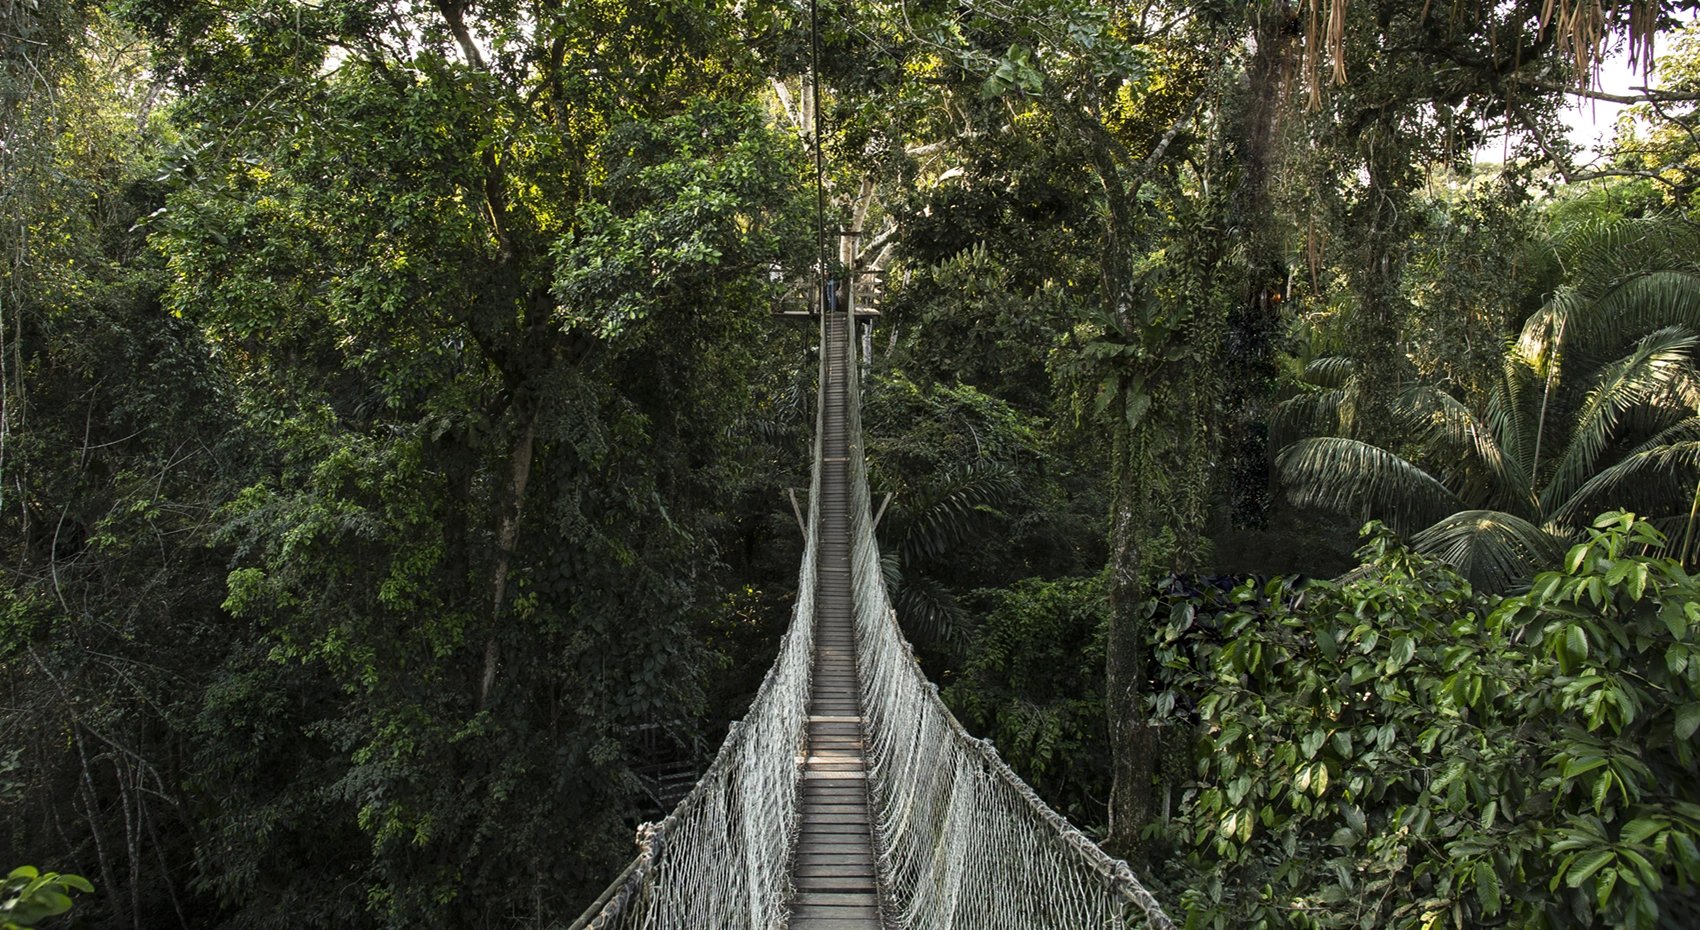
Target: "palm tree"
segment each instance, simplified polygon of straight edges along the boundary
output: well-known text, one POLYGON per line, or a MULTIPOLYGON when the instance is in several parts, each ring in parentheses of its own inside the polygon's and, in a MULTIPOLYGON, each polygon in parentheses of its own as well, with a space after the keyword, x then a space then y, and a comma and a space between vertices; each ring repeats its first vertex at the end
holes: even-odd
MULTIPOLYGON (((988 459, 934 473, 915 483, 907 493, 896 493, 878 528, 885 580, 901 625, 918 642, 957 650, 966 644, 971 620, 948 585, 936 576, 934 568, 949 562, 952 551, 985 533, 1020 490, 1020 481, 1012 467, 988 459)), ((876 473, 874 482, 876 493, 889 485, 889 477, 876 473)))
POLYGON ((1435 386, 1417 385, 1402 392, 1397 410, 1408 437, 1399 453, 1355 439, 1358 390, 1364 376, 1346 359, 1315 360, 1305 371, 1309 389, 1281 406, 1277 426, 1307 436, 1283 447, 1276 468, 1293 502, 1380 519, 1407 536, 1415 549, 1453 564, 1478 587, 1503 591, 1557 561, 1566 545, 1598 511, 1623 507, 1658 519, 1686 559, 1700 543, 1692 527, 1700 500, 1700 382, 1694 365, 1700 340, 1700 236, 1689 224, 1669 219, 1589 223, 1554 244, 1570 281, 1528 320, 1479 410, 1435 386))

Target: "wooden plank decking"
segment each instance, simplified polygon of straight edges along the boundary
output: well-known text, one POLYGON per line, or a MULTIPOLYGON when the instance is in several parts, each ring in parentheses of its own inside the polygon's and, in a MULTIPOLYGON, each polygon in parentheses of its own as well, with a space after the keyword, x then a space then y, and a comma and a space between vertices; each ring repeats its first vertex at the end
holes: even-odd
POLYGON ((828 320, 827 342, 822 355, 827 386, 824 416, 821 531, 817 553, 816 646, 808 728, 809 746, 804 775, 800 839, 793 871, 795 894, 789 926, 795 930, 877 930, 881 927, 869 825, 849 574, 849 475, 846 444, 845 321, 840 313, 828 320))

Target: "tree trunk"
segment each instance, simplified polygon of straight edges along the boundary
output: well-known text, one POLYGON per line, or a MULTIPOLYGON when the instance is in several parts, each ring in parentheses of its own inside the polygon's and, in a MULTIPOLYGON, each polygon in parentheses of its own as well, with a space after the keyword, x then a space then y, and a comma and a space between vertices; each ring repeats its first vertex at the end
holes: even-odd
POLYGON ((1350 342, 1363 393, 1355 433, 1358 438, 1379 446, 1392 441, 1393 404, 1408 365, 1399 344, 1400 325, 1404 317, 1404 299, 1401 293, 1402 255, 1411 223, 1408 199, 1410 180, 1404 146, 1390 117, 1371 124, 1360 143, 1364 155, 1368 184, 1353 218, 1356 235, 1362 243, 1352 281, 1359 305, 1349 324, 1350 342))
POLYGON ((1270 481, 1268 421, 1277 375, 1273 346, 1280 327, 1280 304, 1287 278, 1282 245, 1274 223, 1270 203, 1270 184, 1280 162, 1279 121, 1287 98, 1285 80, 1293 45, 1288 26, 1294 13, 1284 2, 1272 8, 1257 8, 1252 25, 1255 49, 1240 98, 1235 130, 1240 179, 1230 205, 1230 225, 1239 231, 1245 245, 1241 298, 1228 322, 1224 441, 1228 471, 1228 497, 1235 525, 1261 529, 1266 523, 1270 481))
POLYGON ((1138 465, 1143 450, 1133 448, 1132 431, 1119 428, 1116 475, 1117 490, 1112 512, 1110 568, 1109 621, 1106 640, 1106 711, 1112 766, 1108 845, 1113 852, 1137 863, 1145 857, 1142 832, 1151 819, 1155 740, 1141 705, 1145 688, 1144 641, 1147 632, 1142 581, 1145 567, 1144 536, 1148 520, 1145 477, 1138 465))
POLYGON ((525 490, 531 468, 535 434, 535 416, 516 404, 516 415, 523 420, 508 459, 508 472, 502 488, 497 530, 495 535, 496 551, 492 570, 485 644, 477 705, 479 711, 485 708, 499 672, 501 657, 496 625, 505 597, 505 590, 512 556, 521 528, 525 490))
POLYGON ((1143 449, 1136 448, 1138 431, 1122 425, 1115 430, 1116 450, 1114 457, 1116 492, 1112 513, 1111 544, 1110 618, 1106 646, 1106 702, 1113 775, 1109 812, 1109 845, 1113 851, 1137 861, 1144 849, 1140 834, 1151 817, 1154 742, 1140 705, 1143 688, 1145 622, 1141 587, 1144 525, 1146 518, 1146 483, 1142 471, 1143 449))

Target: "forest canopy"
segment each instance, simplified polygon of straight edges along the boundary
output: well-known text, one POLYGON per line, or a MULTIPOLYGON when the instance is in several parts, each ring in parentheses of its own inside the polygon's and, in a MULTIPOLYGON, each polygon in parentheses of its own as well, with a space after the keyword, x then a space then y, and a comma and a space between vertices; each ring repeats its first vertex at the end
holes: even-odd
POLYGON ((791 495, 808 484, 818 348, 799 324, 824 279, 867 308, 863 422, 885 579, 901 625, 946 702, 1049 803, 1134 869, 1186 927, 1688 927, 1700 919, 1700 606, 1700 4, 1677 2, 1322 0, 1181 3, 432 0, 0 0, 0 850, 0 922, 120 928, 567 927, 631 858, 634 830, 675 805, 756 693, 790 616, 803 549, 791 495), (1628 106, 1598 151, 1572 141, 1564 115, 1590 98, 1628 106), (1604 90, 1597 69, 1622 59, 1639 86, 1604 90))

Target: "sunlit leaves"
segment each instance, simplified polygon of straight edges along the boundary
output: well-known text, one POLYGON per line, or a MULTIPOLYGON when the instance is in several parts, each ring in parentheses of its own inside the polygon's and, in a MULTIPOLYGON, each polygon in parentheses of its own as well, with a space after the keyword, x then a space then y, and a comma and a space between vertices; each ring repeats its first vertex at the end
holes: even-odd
POLYGON ((1569 556, 1566 572, 1542 575, 1528 595, 1496 602, 1481 599, 1455 575, 1372 536, 1371 563, 1346 584, 1252 585, 1161 605, 1154 642, 1173 698, 1153 707, 1192 707, 1209 751, 1196 754, 1198 780, 1174 825, 1202 885, 1240 891, 1186 894, 1195 922, 1284 915, 1269 926, 1426 926, 1501 920, 1599 921, 1609 926, 1643 928, 1680 915, 1700 875, 1695 732, 1700 729, 1700 680, 1689 675, 1696 582, 1674 562, 1642 555, 1662 542, 1644 520, 1608 513, 1569 556), (1267 886, 1305 907, 1305 918, 1270 908, 1267 886), (1360 889, 1373 886, 1387 896, 1369 899, 1360 889), (1281 661, 1247 661, 1275 650, 1281 661))
POLYGON ((21 930, 35 926, 41 919, 60 915, 70 910, 74 901, 68 894, 73 891, 92 893, 94 889, 90 882, 80 876, 50 872, 43 873, 32 866, 22 866, 12 870, 0 885, 0 930, 21 930))
POLYGON ((657 123, 626 123, 614 128, 599 150, 607 180, 595 191, 599 202, 586 206, 574 234, 553 245, 555 272, 552 290, 560 304, 560 322, 610 338, 646 320, 658 304, 679 305, 679 297, 698 291, 707 297, 719 280, 772 262, 780 257, 785 195, 791 184, 794 152, 785 137, 770 131, 758 110, 701 100, 685 114, 657 123))

